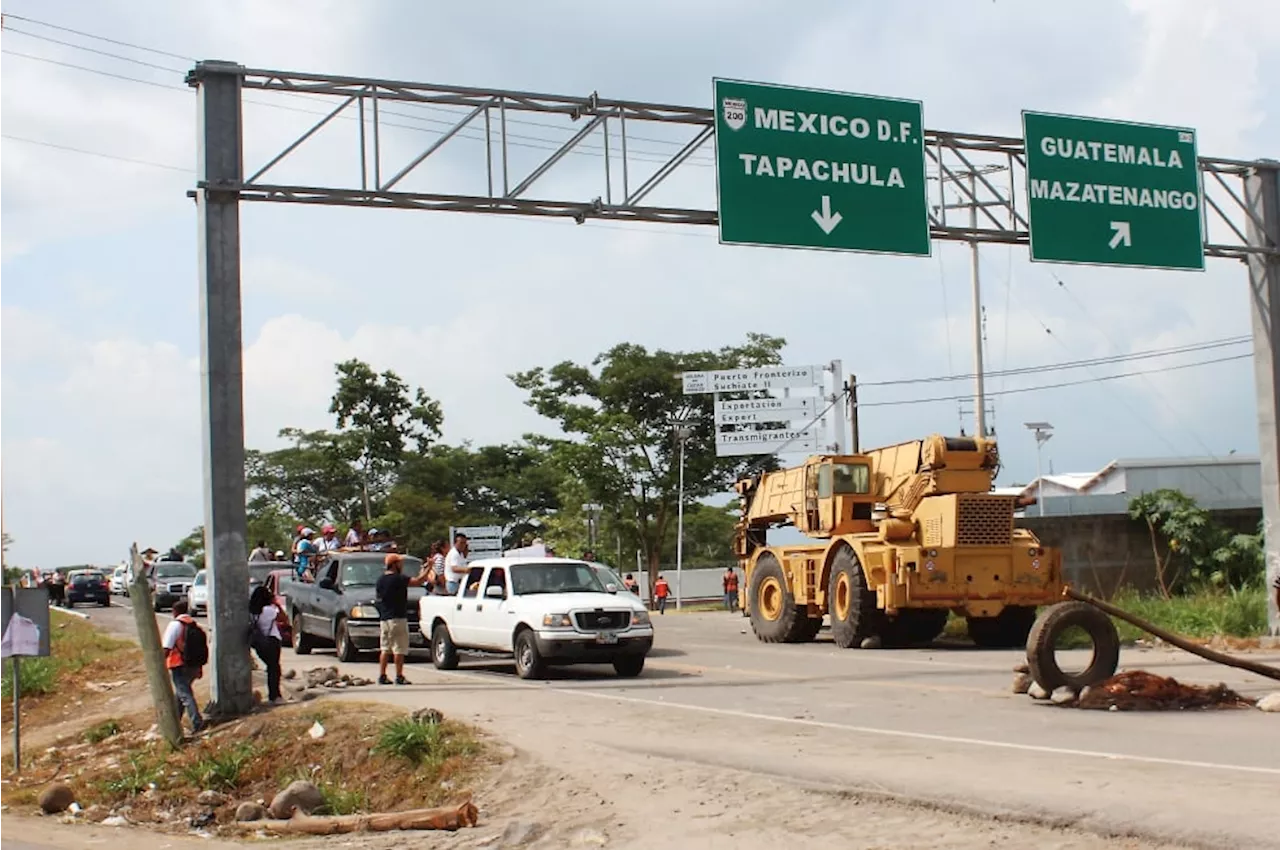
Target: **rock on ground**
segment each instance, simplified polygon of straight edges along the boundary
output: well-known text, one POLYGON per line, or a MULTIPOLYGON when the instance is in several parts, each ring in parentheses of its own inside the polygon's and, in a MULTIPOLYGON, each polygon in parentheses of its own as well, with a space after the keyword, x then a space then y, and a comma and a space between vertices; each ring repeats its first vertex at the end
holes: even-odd
POLYGON ((306 685, 310 688, 322 686, 330 682, 335 682, 341 680, 337 667, 330 667, 316 668, 306 671, 305 676, 306 685))
POLYGON ((422 724, 437 725, 444 721, 443 714, 439 710, 427 707, 414 711, 411 716, 414 721, 422 724))
POLYGON ((1050 694, 1036 682, 1032 682, 1027 692, 1030 697, 1036 700, 1045 700, 1049 699, 1050 694))
POLYGON ((1068 686, 1062 686, 1055 689, 1050 696, 1050 701, 1056 705, 1069 705, 1075 703, 1077 699, 1077 692, 1068 686))
POLYGON ((211 789, 208 789, 201 792, 196 799, 197 803, 203 806, 217 807, 225 804, 230 800, 226 795, 211 789))
POLYGON ((75 795, 71 788, 64 783, 59 782, 51 784, 45 788, 39 796, 38 803, 42 811, 47 814, 56 814, 67 810, 75 801, 75 795))
POLYGON ((1029 674, 1030 670, 1028 663, 1022 662, 1015 665, 1012 669, 1013 672, 1017 674, 1029 674))
POLYGON ((1015 694, 1027 694, 1033 682, 1032 678, 1026 673, 1016 673, 1013 678, 1012 691, 1015 694))
POLYGON ((281 792, 275 795, 268 809, 272 817, 276 819, 287 819, 291 817, 295 808, 303 813, 308 814, 317 809, 323 804, 323 798, 318 788, 311 782, 304 780, 298 780, 293 782, 281 792))
POLYGON ((248 822, 262 820, 266 818, 268 813, 266 807, 257 802, 251 801, 247 801, 239 804, 236 809, 235 814, 235 820, 238 822, 248 822))
POLYGON ((1280 692, 1275 692, 1263 697, 1256 702, 1256 707, 1265 712, 1280 713, 1280 692))

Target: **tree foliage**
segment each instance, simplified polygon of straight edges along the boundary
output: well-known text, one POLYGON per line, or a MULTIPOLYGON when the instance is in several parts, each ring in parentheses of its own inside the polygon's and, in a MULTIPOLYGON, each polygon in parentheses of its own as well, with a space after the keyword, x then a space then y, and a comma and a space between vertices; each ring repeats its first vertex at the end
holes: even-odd
POLYGON ((1161 593, 1167 598, 1176 593, 1201 586, 1238 588, 1257 583, 1264 573, 1265 563, 1261 525, 1256 535, 1237 534, 1219 523, 1190 497, 1177 490, 1163 489, 1140 495, 1131 501, 1129 511, 1131 518, 1144 521, 1148 529, 1155 561, 1157 581, 1161 593))
POLYGON ((689 501, 725 490, 757 460, 746 458, 718 458, 715 453, 715 432, 711 395, 683 396, 679 373, 686 371, 739 368, 779 364, 784 339, 752 333, 742 345, 706 351, 684 352, 651 351, 636 344, 622 343, 599 355, 589 366, 566 361, 547 368, 540 367, 510 376, 514 383, 529 394, 528 405, 557 423, 570 439, 549 441, 555 455, 569 473, 583 483, 594 501, 614 506, 621 518, 633 523, 651 575, 655 575, 675 516, 678 496, 679 449, 672 422, 683 418, 691 428, 686 444, 684 497, 689 501))

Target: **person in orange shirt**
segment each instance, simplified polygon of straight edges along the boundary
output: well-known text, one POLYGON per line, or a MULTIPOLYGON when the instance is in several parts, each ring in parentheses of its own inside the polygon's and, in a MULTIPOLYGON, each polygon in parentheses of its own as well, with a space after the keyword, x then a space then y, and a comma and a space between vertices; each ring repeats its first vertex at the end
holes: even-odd
POLYGON ((171 676, 180 710, 185 709, 191 721, 193 732, 199 732, 205 725, 197 704, 192 688, 194 681, 202 677, 202 668, 208 660, 208 643, 204 632, 187 612, 186 600, 178 600, 172 607, 173 618, 167 626, 162 639, 162 646, 165 651, 165 665, 171 676))
POLYGON ((670 594, 670 589, 668 583, 660 573, 654 587, 654 593, 659 613, 664 615, 667 601, 670 594))
POLYGON ((738 576, 731 564, 724 574, 722 580, 724 595, 724 602, 726 610, 732 611, 736 609, 738 604, 738 576))

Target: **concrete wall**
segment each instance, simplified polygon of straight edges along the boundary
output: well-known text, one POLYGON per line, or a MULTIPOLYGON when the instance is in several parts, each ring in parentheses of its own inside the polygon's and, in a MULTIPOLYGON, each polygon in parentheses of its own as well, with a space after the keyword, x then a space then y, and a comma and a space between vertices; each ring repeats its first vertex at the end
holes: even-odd
MULTIPOLYGON (((1146 525, 1125 515, 1105 514, 1101 515, 1028 516, 1020 519, 1018 524, 1033 530, 1045 545, 1063 549, 1064 572, 1066 580, 1082 591, 1109 596, 1124 584, 1140 590, 1153 590, 1157 587, 1154 557, 1146 525)), ((1261 517, 1261 508, 1211 512, 1214 518, 1237 532, 1256 533, 1261 517)))

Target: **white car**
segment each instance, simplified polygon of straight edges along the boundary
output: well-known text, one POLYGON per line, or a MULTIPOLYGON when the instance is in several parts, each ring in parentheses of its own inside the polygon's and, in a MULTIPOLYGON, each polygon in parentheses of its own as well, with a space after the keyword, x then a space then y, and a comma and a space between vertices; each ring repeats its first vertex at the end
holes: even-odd
POLYGON ((208 598, 207 571, 201 568, 195 575, 187 592, 187 597, 188 612, 193 616, 202 616, 207 612, 208 598))
POLYGON ((115 568, 111 574, 109 582, 109 589, 111 594, 124 596, 128 594, 129 571, 127 566, 121 565, 115 568))
POLYGON ((640 674, 655 637, 650 617, 641 601, 630 594, 609 593, 596 568, 580 560, 556 558, 506 558, 472 561, 468 575, 455 595, 426 595, 419 601, 420 627, 430 637, 433 662, 440 669, 455 669, 460 651, 512 654, 520 678, 541 678, 549 666, 588 663, 612 664, 618 675, 630 678, 640 674))

